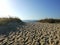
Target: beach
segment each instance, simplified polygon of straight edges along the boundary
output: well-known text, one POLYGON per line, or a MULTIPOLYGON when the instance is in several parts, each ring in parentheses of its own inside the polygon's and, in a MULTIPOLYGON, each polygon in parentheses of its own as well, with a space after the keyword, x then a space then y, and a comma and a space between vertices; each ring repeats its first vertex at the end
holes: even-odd
POLYGON ((12 23, 7 26, 0 26, 0 30, 4 30, 2 31, 0 31, 1 32, 0 35, 0 45, 60 45, 60 23, 43 23, 37 22, 33 23, 29 22, 31 23, 27 22, 29 23, 26 22, 26 23, 22 25, 17 23, 12 23))

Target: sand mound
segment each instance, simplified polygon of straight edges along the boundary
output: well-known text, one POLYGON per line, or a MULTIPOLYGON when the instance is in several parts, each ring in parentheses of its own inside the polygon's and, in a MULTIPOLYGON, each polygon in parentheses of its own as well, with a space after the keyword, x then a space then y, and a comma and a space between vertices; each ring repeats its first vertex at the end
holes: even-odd
POLYGON ((10 18, 0 18, 0 25, 5 25, 10 23, 12 22, 16 23, 15 22, 19 23, 23 22, 18 18, 8 17, 10 18))
POLYGON ((60 23, 60 19, 54 19, 50 18, 52 19, 48 18, 50 19, 42 19, 37 22, 48 23, 60 23))
MULTIPOLYGON (((18 31, 11 31, 7 34, 9 35, 7 37, 6 34, 1 34, 0 37, 0 44, 3 45, 60 45, 60 24, 56 24, 58 23, 54 24, 45 23, 41 23, 35 22, 37 23, 25 23, 25 25, 20 25, 20 23, 18 27, 16 27, 16 30, 18 31)), ((12 27, 11 29, 7 29, 9 30, 13 30, 12 27)))

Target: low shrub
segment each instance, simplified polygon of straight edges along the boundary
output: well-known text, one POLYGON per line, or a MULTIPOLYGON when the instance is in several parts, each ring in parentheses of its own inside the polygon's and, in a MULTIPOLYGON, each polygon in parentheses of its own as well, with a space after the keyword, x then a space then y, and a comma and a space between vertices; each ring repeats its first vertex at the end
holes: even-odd
POLYGON ((47 23, 60 23, 60 19, 41 19, 43 20, 39 20, 38 22, 47 23))
POLYGON ((10 22, 19 22, 17 23, 23 22, 18 18, 8 17, 10 18, 0 18, 0 25, 4 25, 9 23, 10 22))

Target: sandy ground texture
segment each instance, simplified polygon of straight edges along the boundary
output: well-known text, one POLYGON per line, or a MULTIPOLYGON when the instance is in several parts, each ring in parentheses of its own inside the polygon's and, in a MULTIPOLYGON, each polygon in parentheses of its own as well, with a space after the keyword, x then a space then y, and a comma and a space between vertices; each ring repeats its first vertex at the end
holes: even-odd
POLYGON ((11 23, 8 25, 4 26, 0 26, 0 45, 60 45, 60 23, 54 23, 56 24, 52 23, 54 24, 45 23, 41 23, 37 22, 35 23, 26 23, 23 25, 22 25, 15 23, 11 24, 11 23))

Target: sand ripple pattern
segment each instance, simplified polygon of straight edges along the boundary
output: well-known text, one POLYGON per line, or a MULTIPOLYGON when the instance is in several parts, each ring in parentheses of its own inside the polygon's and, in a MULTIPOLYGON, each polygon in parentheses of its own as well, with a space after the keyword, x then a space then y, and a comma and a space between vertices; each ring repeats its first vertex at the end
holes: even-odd
POLYGON ((20 24, 18 28, 17 26, 17 30, 18 31, 14 32, 11 31, 11 33, 10 31, 8 36, 1 34, 0 37, 0 45, 60 45, 60 24, 54 24, 44 23, 40 23, 36 22, 38 23, 26 23, 25 25, 21 26, 20 24))

